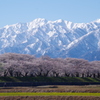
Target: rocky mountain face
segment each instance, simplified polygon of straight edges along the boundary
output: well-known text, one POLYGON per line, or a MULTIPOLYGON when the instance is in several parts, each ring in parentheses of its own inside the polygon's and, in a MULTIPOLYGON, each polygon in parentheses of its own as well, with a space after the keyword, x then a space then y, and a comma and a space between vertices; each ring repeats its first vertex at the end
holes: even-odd
POLYGON ((13 53, 30 54, 34 55, 38 57, 45 55, 47 55, 53 58, 57 58, 60 57, 64 58, 68 57, 79 58, 83 58, 91 61, 96 60, 100 60, 100 56, 99 58, 100 52, 100 19, 97 20, 89 23, 74 23, 60 19, 55 21, 48 21, 45 19, 38 18, 38 19, 33 20, 32 22, 26 23, 16 23, 18 24, 4 26, 3 28, 0 28, 0 54, 11 52, 13 53))

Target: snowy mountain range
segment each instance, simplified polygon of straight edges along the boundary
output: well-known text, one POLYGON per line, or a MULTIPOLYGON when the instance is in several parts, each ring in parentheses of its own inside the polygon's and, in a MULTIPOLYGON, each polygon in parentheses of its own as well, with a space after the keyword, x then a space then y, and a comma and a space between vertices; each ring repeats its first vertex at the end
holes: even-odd
POLYGON ((43 55, 47 55, 53 58, 61 57, 63 58, 68 57, 79 58, 83 58, 91 61, 96 60, 100 60, 100 19, 97 20, 89 23, 74 23, 69 21, 58 19, 60 20, 52 21, 48 21, 45 19, 39 18, 32 21, 33 22, 23 23, 19 23, 11 25, 7 25, 2 28, 0 28, 0 54, 11 52, 14 53, 18 53, 31 54, 36 56, 39 57, 43 55))

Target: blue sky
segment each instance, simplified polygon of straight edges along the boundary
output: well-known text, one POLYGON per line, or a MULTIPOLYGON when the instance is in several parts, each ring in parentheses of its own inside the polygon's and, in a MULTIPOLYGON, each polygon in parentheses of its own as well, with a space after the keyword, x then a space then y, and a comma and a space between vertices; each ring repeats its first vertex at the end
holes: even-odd
POLYGON ((0 0, 0 28, 6 25, 10 25, 13 24, 20 22, 29 22, 37 18, 45 18, 45 19, 54 21, 55 20, 61 19, 74 22, 75 23, 85 23, 93 21, 97 19, 100 19, 100 0, 0 0))

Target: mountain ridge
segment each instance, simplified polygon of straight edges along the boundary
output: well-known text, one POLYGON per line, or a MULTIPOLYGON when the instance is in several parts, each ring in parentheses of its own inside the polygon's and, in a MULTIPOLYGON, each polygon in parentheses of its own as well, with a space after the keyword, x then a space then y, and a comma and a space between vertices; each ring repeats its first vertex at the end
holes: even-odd
MULTIPOLYGON (((67 57, 84 58, 88 60, 90 60, 89 58, 83 56, 88 53, 92 55, 90 52, 98 51, 99 53, 100 47, 100 39, 99 41, 100 35, 100 19, 98 19, 89 23, 75 23, 68 21, 60 19, 55 21, 48 21, 45 19, 39 18, 32 21, 33 22, 23 23, 19 23, 11 25, 7 25, 2 28, 0 28, 0 54, 10 52, 15 53, 19 53, 30 54, 35 55, 39 57, 40 56, 47 55, 53 58, 61 57, 63 58, 67 57)), ((93 57, 92 58, 91 60, 100 60, 100 59, 93 59, 97 57, 93 57)), ((96 56, 96 52, 93 56, 95 55, 96 56)))

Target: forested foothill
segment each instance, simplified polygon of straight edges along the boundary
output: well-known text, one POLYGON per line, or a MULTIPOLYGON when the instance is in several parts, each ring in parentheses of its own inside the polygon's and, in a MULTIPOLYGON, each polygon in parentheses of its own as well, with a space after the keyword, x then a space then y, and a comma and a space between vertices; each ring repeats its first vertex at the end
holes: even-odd
POLYGON ((51 58, 47 56, 43 56, 39 58, 34 57, 36 56, 25 54, 8 53, 5 53, 0 55, 0 77, 31 77, 36 77, 40 76, 47 77, 85 77, 100 78, 100 61, 94 61, 90 62, 86 60, 82 59, 70 58, 51 58))

